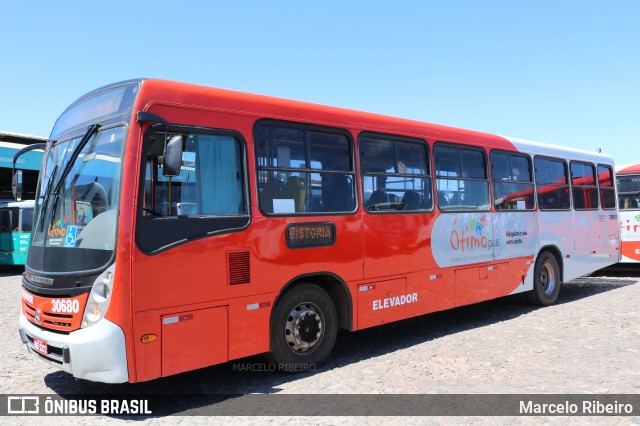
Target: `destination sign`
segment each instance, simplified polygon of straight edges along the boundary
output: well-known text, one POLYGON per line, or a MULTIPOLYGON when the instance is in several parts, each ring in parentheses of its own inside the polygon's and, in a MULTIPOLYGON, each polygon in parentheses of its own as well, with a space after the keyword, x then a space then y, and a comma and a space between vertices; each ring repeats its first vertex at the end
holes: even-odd
POLYGON ((289 224, 286 229, 286 243, 289 248, 305 248, 327 246, 333 245, 336 240, 336 233, 335 224, 330 222, 323 223, 303 223, 289 224))

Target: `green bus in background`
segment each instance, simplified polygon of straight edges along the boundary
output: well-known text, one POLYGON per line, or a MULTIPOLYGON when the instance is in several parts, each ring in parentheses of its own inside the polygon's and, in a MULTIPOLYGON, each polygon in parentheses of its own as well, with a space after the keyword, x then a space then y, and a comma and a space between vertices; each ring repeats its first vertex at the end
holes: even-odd
POLYGON ((38 144, 26 145, 25 143, 7 142, 0 139, 0 266, 9 265, 24 265, 26 261, 30 242, 33 222, 34 200, 43 153, 41 149, 24 152, 15 159, 15 171, 13 167, 15 155, 27 146, 34 146, 38 144), (21 196, 15 201, 12 185, 15 181, 14 172, 20 175, 21 196))
POLYGON ((27 259, 28 250, 31 238, 31 232, 33 224, 34 200, 6 202, 0 203, 0 265, 24 265, 27 259))

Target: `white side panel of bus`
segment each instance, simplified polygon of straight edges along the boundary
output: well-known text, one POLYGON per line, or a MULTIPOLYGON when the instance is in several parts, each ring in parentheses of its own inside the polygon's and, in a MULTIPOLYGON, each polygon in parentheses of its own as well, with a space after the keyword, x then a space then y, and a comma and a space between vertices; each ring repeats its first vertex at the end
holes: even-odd
POLYGON ((544 247, 556 247, 560 252, 564 266, 564 280, 567 281, 567 275, 575 275, 573 270, 575 266, 573 261, 574 247, 575 243, 574 234, 574 217, 572 211, 541 211, 538 213, 539 235, 539 247, 538 251, 544 247))
POLYGON ((575 210, 574 215, 575 247, 577 253, 601 249, 607 247, 607 242, 605 233, 606 229, 605 214, 601 211, 581 211, 575 210))
POLYGON ((616 232, 610 233, 610 222, 617 223, 615 216, 615 211, 608 211, 599 210, 595 211, 574 211, 574 220, 575 249, 570 258, 565 260, 565 266, 564 282, 587 274, 617 262, 618 258, 618 240, 616 232))
POLYGON ((539 226, 536 212, 499 212, 492 215, 493 223, 493 231, 496 244, 494 248, 494 255, 496 260, 533 256, 537 254, 539 226))
POLYGON ((539 226, 536 212, 498 212, 493 215, 493 227, 494 237, 497 243, 494 249, 495 260, 504 260, 527 257, 531 257, 532 261, 526 262, 530 266, 523 284, 513 291, 512 294, 528 291, 533 289, 533 279, 534 261, 537 254, 539 243, 539 226))

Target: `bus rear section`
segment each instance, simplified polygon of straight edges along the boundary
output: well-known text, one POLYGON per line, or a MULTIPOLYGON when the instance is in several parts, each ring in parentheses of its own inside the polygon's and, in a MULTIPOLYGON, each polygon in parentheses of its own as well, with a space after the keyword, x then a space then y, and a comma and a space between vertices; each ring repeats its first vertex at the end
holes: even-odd
POLYGON ((622 252, 621 263, 636 263, 640 262, 640 165, 620 166, 617 172, 618 202, 620 213, 620 227, 622 252))

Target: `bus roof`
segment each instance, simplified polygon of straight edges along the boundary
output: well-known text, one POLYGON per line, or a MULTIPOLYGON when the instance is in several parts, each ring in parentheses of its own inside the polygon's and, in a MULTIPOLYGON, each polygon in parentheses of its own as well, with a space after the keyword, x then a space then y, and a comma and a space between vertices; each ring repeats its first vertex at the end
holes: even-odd
POLYGON ((620 168, 617 168, 617 173, 619 174, 634 173, 640 173, 640 164, 637 164, 633 165, 623 165, 618 167, 620 168))
POLYGON ((142 80, 142 85, 137 103, 142 108, 156 104, 165 104, 169 103, 187 105, 191 108, 203 107, 210 111, 224 111, 275 119, 286 120, 322 125, 426 138, 432 141, 441 141, 477 144, 506 149, 510 148, 508 141, 497 135, 435 124, 336 107, 253 94, 171 81, 154 79, 142 80))
POLYGON ((184 105, 195 113, 200 109, 203 113, 207 111, 230 112, 258 117, 301 122, 320 125, 393 134, 427 139, 433 142, 438 141, 482 145, 488 150, 495 149, 512 150, 515 144, 516 149, 540 155, 561 156, 565 158, 587 160, 614 164, 611 156, 590 151, 549 144, 442 125, 311 103, 229 90, 160 79, 135 79, 104 86, 81 97, 74 103, 112 87, 128 84, 142 84, 136 103, 140 110, 146 110, 155 106, 184 105))
MULTIPOLYGON (((16 164, 16 169, 35 170, 39 171, 41 165, 43 152, 35 150, 22 154, 19 158, 16 164)), ((4 167, 11 168, 13 164, 13 158, 16 152, 25 147, 25 145, 14 143, 0 141, 0 167, 4 167)))
POLYGON ((513 143, 519 150, 528 152, 534 154, 558 157, 559 156, 568 159, 573 159, 588 160, 595 163, 602 162, 609 164, 613 164, 613 159, 610 155, 597 152, 557 145, 534 141, 518 138, 508 137, 504 137, 513 143))
POLYGON ((44 142, 48 141, 46 137, 24 134, 19 133, 0 130, 0 142, 18 143, 22 145, 29 145, 35 143, 44 142))

